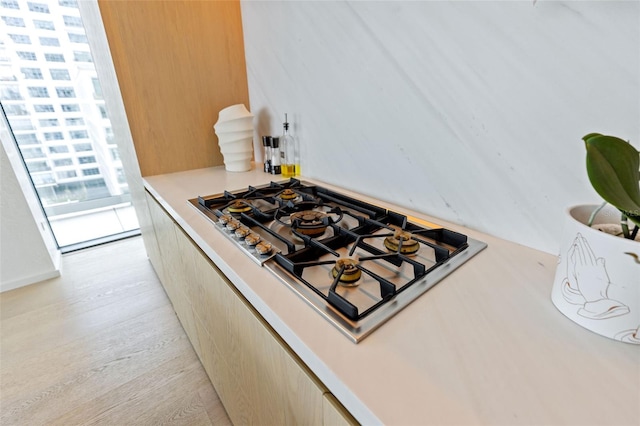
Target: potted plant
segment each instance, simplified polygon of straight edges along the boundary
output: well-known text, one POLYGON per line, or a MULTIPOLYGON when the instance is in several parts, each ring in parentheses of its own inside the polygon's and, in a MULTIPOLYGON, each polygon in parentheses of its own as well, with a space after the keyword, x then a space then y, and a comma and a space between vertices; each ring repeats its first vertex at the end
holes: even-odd
POLYGON ((640 214, 640 152, 629 143, 617 137, 591 133, 583 138, 586 148, 586 168, 589 179, 594 189, 606 201, 601 205, 581 205, 570 208, 561 239, 559 260, 552 291, 552 302, 563 314, 580 325, 603 336, 630 343, 640 344, 640 214))

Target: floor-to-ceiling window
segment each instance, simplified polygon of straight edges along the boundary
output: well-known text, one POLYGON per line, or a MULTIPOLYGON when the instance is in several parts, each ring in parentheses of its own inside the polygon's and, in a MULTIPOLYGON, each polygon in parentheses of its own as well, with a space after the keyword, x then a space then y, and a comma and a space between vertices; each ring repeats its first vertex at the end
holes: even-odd
POLYGON ((138 226, 104 101, 76 0, 0 0, 0 103, 30 175, 59 246, 64 250, 138 232, 138 226))

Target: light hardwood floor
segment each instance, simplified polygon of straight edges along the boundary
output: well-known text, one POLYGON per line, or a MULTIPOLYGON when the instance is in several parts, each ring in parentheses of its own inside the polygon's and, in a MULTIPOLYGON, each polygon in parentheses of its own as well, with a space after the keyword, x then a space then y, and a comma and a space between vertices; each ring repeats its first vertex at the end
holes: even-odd
POLYGON ((82 424, 135 425, 184 424, 189 425, 231 425, 230 421, 176 316, 147 258, 141 238, 137 237, 62 256, 62 277, 0 294, 0 425, 78 425, 82 424))

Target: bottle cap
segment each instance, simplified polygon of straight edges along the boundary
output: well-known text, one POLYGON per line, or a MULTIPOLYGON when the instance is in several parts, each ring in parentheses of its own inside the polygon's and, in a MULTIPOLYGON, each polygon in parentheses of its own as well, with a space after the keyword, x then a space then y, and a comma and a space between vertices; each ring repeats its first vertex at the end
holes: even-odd
POLYGON ((270 136, 263 136, 262 139, 263 146, 268 147, 266 146, 271 146, 271 141, 272 137, 270 136))
POLYGON ((277 137, 272 137, 271 140, 271 146, 274 148, 278 148, 279 146, 279 138, 277 137))

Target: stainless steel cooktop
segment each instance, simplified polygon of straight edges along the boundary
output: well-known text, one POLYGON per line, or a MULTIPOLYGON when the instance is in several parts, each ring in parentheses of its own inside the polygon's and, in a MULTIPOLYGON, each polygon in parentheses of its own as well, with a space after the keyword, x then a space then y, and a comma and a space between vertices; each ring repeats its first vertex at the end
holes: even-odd
POLYGON ((356 344, 484 248, 486 244, 451 230, 377 206, 308 182, 291 180, 190 199, 190 203, 212 221, 213 227, 227 237, 237 248, 275 275, 356 344))

